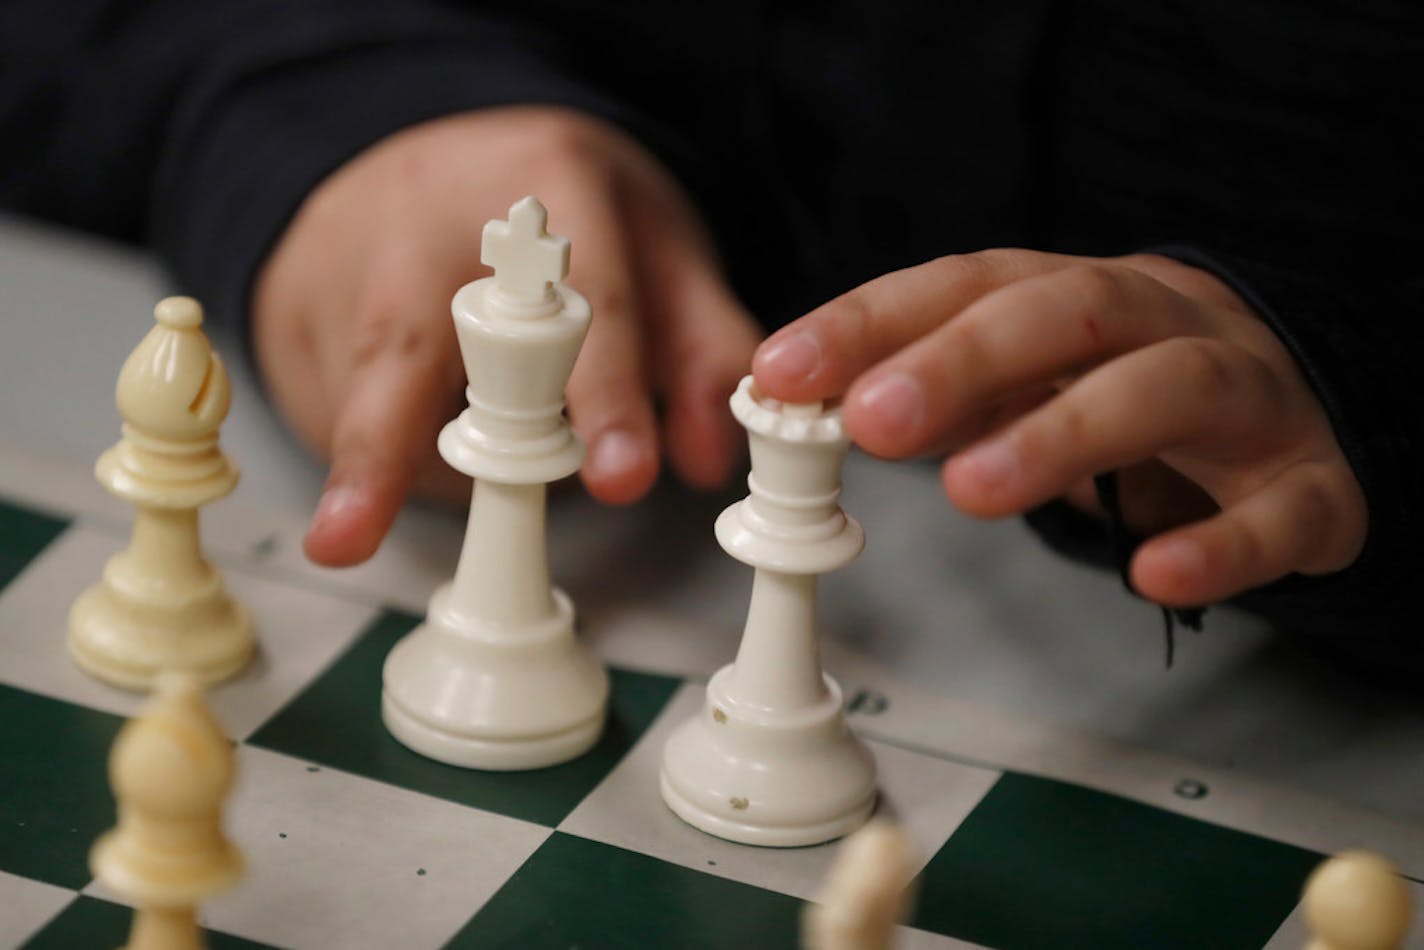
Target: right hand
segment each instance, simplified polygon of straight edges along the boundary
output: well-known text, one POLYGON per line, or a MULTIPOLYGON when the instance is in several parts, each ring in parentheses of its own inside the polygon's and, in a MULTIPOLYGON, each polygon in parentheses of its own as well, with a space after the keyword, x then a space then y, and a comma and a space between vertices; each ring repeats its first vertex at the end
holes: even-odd
POLYGON ((715 487, 727 480, 742 443, 726 399, 748 366, 760 332, 725 283, 698 215, 672 175, 637 143, 602 121, 554 107, 509 107, 454 116, 414 126, 379 142, 338 169, 309 195, 257 276, 252 330, 258 364, 279 411, 303 440, 330 461, 330 475, 304 543, 311 560, 332 566, 359 563, 375 552, 409 491, 468 501, 468 480, 449 469, 435 452, 437 430, 463 406, 464 375, 448 306, 455 289, 480 275, 479 250, 482 226, 527 193, 536 195, 549 209, 551 231, 572 240, 570 283, 590 300, 594 319, 566 391, 571 422, 590 449, 580 475, 592 496, 607 503, 634 502, 652 486, 664 451, 677 474, 695 487, 715 487), (662 401, 663 418, 654 417, 654 395, 662 401))

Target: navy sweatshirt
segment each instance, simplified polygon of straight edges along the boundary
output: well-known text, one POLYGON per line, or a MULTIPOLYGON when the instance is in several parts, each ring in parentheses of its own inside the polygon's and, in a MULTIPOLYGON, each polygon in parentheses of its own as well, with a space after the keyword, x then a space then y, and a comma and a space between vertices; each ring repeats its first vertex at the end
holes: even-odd
MULTIPOLYGON (((871 277, 941 255, 1003 245, 1106 256, 1157 247, 1226 278, 1282 337, 1319 395, 1370 502, 1367 549, 1353 568, 1325 578, 1291 577, 1240 598, 1281 626, 1393 660, 1417 652, 1409 589, 1421 575, 1424 415, 1414 323, 1424 315, 1423 221, 1424 7, 1412 2, 1006 0, 947 3, 728 0, 591 4, 560 0, 467 4, 426 0, 8 0, 0 10, 0 206, 158 248, 184 289, 203 298, 218 319, 244 320, 251 277, 307 191, 344 161, 399 128, 453 112, 512 103, 558 103, 612 120, 646 144, 684 181, 718 239, 736 290, 772 327, 871 277)), ((1104 526, 1055 504, 1029 518, 1051 543, 1080 557, 1107 560, 1104 526)))

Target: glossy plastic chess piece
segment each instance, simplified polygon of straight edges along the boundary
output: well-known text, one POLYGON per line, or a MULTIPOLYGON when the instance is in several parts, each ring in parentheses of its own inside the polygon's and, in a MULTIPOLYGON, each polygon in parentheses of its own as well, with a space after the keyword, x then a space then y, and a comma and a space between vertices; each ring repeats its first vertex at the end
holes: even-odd
POLYGON ((218 447, 219 428, 230 406, 230 382, 222 363, 202 331, 202 310, 192 298, 174 297, 160 301, 155 310, 156 324, 126 360, 117 382, 117 406, 124 421, 121 441, 101 456, 95 468, 98 481, 113 494, 137 506, 130 546, 107 563, 100 583, 81 594, 70 611, 68 647, 73 658, 87 672, 107 682, 130 689, 147 689, 161 670, 189 671, 206 684, 225 679, 240 670, 254 651, 254 639, 249 615, 228 593, 221 577, 201 553, 198 508, 230 493, 239 478, 238 470, 218 447))
POLYGON ((197 679, 187 674, 164 674, 159 678, 152 701, 121 729, 110 754, 109 773, 119 812, 118 826, 97 840, 89 858, 94 875, 104 885, 136 906, 128 950, 194 950, 202 946, 195 911, 200 900, 230 887, 243 874, 243 858, 224 834, 221 813, 235 776, 233 747, 209 711, 197 679))
POLYGON ((609 686, 606 671, 574 634, 574 610, 568 597, 550 584, 545 534, 546 484, 575 473, 585 452, 563 415, 563 393, 591 319, 586 299, 559 283, 568 272, 568 240, 547 235, 544 207, 530 196, 513 205, 508 222, 492 221, 485 228, 481 260, 495 269, 495 276, 466 285, 456 295, 451 307, 469 381, 467 409, 440 432, 439 451, 451 466, 475 479, 466 536, 454 579, 434 592, 424 624, 394 646, 383 670, 383 720, 393 736, 416 752, 450 764, 492 770, 532 769, 566 761, 590 749, 602 732, 609 686))
POLYGON ((1306 950, 1400 950, 1411 925, 1411 902, 1407 885, 1395 867, 1381 856, 1362 850, 1345 851, 1325 861, 1313 871, 1305 886, 1302 903, 1312 936, 1306 950))
POLYGON ((730 555, 756 569, 744 633, 735 662, 712 676, 703 711, 673 734, 665 749, 661 780, 662 797, 680 817, 709 834, 744 843, 775 846, 809 845, 842 836, 866 822, 875 802, 875 767, 868 749, 846 728, 840 687, 821 671, 815 601, 818 575, 849 564, 863 548, 863 531, 839 508, 840 474, 848 446, 839 411, 816 404, 789 406, 759 395, 748 376, 730 399, 733 412, 749 432, 751 463, 750 496, 727 509, 716 522, 717 540, 730 555))

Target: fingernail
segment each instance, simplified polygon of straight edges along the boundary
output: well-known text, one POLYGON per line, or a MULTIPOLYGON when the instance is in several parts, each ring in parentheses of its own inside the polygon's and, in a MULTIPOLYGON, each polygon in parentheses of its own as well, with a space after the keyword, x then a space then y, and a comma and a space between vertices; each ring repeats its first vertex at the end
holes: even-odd
POLYGON ((348 512, 363 505, 361 491, 349 485, 337 484, 326 489, 320 497, 310 526, 314 530, 328 521, 341 519, 348 512))
POLYGON ((857 401, 877 417, 880 424, 897 435, 907 433, 918 427, 924 413, 924 396, 922 387, 918 381, 906 373, 896 371, 889 373, 874 381, 857 396, 857 401))
POLYGON ((822 355, 819 342, 813 334, 799 330, 771 341, 761 355, 761 364, 789 376, 808 378, 814 375, 821 365, 822 355))
POLYGON ((1204 574, 1206 566, 1205 553, 1201 545, 1195 541, 1185 538, 1176 538, 1154 544, 1155 556, 1166 562, 1171 572, 1184 579, 1197 579, 1204 574))
POLYGON ((957 458, 953 464, 981 486, 991 488, 1000 488, 1013 482, 1018 477, 1020 469, 1020 459, 1018 447, 1012 436, 1001 436, 966 451, 957 458))
POLYGON ((590 453, 589 467, 597 476, 608 477, 630 470, 642 462, 645 453, 642 444, 632 433, 621 429, 614 429, 604 433, 596 439, 590 453))

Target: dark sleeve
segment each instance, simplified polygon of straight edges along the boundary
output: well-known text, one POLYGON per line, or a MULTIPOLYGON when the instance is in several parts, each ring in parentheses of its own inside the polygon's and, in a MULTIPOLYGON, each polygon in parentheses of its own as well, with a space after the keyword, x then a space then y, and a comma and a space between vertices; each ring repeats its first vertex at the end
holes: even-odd
MULTIPOLYGON (((1350 568, 1324 577, 1291 576, 1240 596, 1233 602, 1265 617, 1282 629, 1330 641, 1354 654, 1379 659, 1424 655, 1416 620, 1417 585, 1424 571, 1419 532, 1424 525, 1424 401, 1421 396, 1419 325, 1424 319, 1424 284, 1413 274, 1379 273, 1348 281, 1188 247, 1152 249, 1217 275, 1247 300, 1290 350, 1323 405, 1340 444, 1364 490, 1369 509, 1369 532, 1363 553, 1350 568)), ((1099 523, 1054 504, 1032 514, 1030 521, 1054 546, 1082 558, 1110 564, 1106 532, 1099 523)))
POLYGON ((628 128, 662 154, 677 147, 619 103, 561 71, 559 40, 494 18, 418 0, 390 3, 367 0, 192 0, 159 2, 11 0, 0 8, 0 105, 0 206, 156 247, 170 264, 181 287, 203 299, 209 310, 223 320, 243 315, 252 274, 305 195, 342 162, 387 135, 420 121, 471 109, 514 103, 560 104, 599 116, 628 128))

